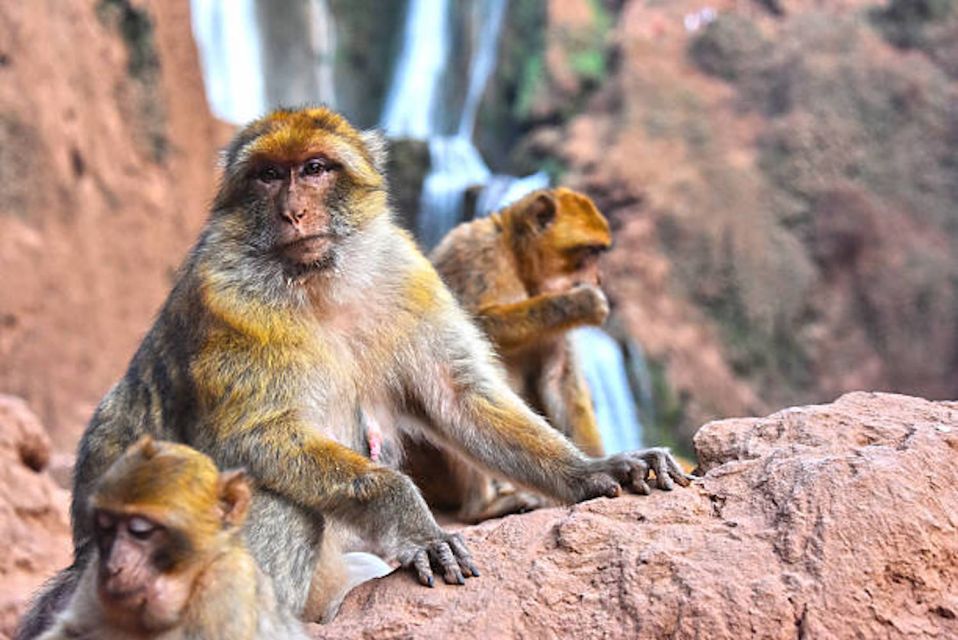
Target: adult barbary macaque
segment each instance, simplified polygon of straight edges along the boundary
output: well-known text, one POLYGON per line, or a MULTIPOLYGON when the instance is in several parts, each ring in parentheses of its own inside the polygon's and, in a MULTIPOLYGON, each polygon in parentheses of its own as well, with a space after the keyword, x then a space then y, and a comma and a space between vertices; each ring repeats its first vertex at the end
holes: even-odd
POLYGON ((243 640, 306 639, 301 622, 277 605, 269 579, 263 574, 244 545, 241 527, 246 518, 252 492, 243 473, 236 470, 220 474, 210 458, 185 445, 154 441, 146 435, 115 462, 95 485, 85 516, 94 539, 94 550, 68 605, 40 640, 115 640, 138 638, 143 640, 218 639, 243 640))
POLYGON ((383 418, 381 424, 419 424, 430 438, 454 448, 474 463, 566 503, 620 494, 620 487, 642 488, 650 468, 683 484, 687 480, 671 458, 658 451, 589 459, 536 415, 511 391, 487 341, 469 320, 409 235, 394 225, 387 201, 384 142, 377 134, 357 132, 341 116, 325 108, 277 111, 242 128, 226 150, 222 183, 207 224, 170 295, 122 379, 101 402, 79 445, 74 485, 74 565, 54 581, 33 612, 41 619, 71 588, 92 554, 93 532, 81 512, 95 482, 127 446, 144 434, 186 443, 206 453, 222 468, 245 467, 258 487, 246 529, 248 545, 262 568, 273 578, 280 603, 307 616, 317 609, 307 596, 326 587, 313 582, 313 574, 325 575, 338 558, 323 541, 333 531, 346 530, 372 551, 414 571, 420 582, 432 586, 434 568, 448 584, 479 574, 462 539, 439 528, 417 488, 405 474, 368 458, 366 433, 357 406, 383 418), (417 420, 394 420, 402 412, 417 420))
MULTIPOLYGON (((613 244, 608 222, 586 195, 562 187, 534 192, 490 216, 458 225, 443 239, 430 256, 441 278, 493 343, 505 366, 510 384, 523 399, 586 454, 600 457, 603 448, 588 388, 578 365, 567 332, 577 327, 602 325, 610 310, 600 284, 598 257, 613 244)), ((423 490, 430 504, 445 509, 456 509, 460 520, 473 522, 533 508, 542 503, 539 497, 497 480, 443 450, 414 441, 407 446, 407 468, 423 490)), ((667 474, 658 481, 663 488, 671 487, 667 474)))

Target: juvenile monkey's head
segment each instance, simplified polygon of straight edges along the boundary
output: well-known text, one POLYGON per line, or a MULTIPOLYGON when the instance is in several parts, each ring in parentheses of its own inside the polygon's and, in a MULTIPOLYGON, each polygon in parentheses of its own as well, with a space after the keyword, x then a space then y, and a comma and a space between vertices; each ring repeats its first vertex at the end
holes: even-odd
POLYGON ((215 202, 214 217, 220 218, 226 233, 241 242, 243 247, 261 257, 274 257, 283 263, 288 273, 297 274, 334 267, 337 246, 361 229, 371 220, 387 212, 387 193, 385 177, 386 146, 384 138, 377 132, 359 132, 341 116, 328 108, 318 107, 298 110, 280 109, 248 125, 237 134, 224 153, 224 174, 221 188, 215 202))
POLYGON ((105 611, 115 623, 130 630, 155 631, 172 627, 179 621, 196 579, 217 553, 236 542, 240 527, 245 520, 251 494, 245 475, 239 471, 220 473, 210 458, 187 446, 153 440, 147 436, 130 447, 103 475, 90 498, 89 510, 99 557, 97 572, 97 593, 105 611))
POLYGON ((587 195, 561 187, 533 192, 500 212, 510 230, 515 251, 526 286, 534 294, 565 291, 578 284, 599 284, 599 257, 612 246, 610 227, 607 220, 587 195))

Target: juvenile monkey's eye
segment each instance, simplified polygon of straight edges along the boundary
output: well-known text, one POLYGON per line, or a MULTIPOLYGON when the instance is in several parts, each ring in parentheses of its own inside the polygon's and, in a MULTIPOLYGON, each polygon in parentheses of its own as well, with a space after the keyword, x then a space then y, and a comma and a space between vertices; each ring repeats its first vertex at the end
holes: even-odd
POLYGON ((270 182, 282 179, 282 173, 279 167, 272 165, 268 165, 263 167, 258 171, 257 176, 258 179, 263 182, 270 182))
POLYGON ((139 539, 146 539, 156 530, 156 526, 150 521, 144 518, 134 517, 127 522, 127 528, 130 534, 139 539))
POLYGON ((303 167, 303 175, 318 175, 330 169, 329 164, 320 159, 314 158, 307 161, 306 162, 303 167))
POLYGON ((103 512, 98 512, 95 517, 95 523, 97 528, 101 530, 107 530, 111 529, 114 525, 114 519, 109 515, 103 512))

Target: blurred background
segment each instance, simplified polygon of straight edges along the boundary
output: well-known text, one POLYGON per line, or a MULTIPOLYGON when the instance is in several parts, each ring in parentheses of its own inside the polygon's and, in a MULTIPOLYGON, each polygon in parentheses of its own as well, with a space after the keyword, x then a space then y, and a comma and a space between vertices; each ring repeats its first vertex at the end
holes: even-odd
POLYGON ((0 4, 0 392, 20 396, 39 414, 59 451, 71 451, 96 402, 124 370, 205 219, 216 181, 216 153, 237 125, 275 106, 322 102, 342 111, 358 126, 384 128, 391 140, 391 189, 398 218, 429 249, 455 223, 489 213, 531 189, 562 184, 589 194, 613 224, 616 245, 604 262, 605 286, 614 306, 608 327, 575 335, 611 449, 666 443, 688 452, 692 432, 710 418, 761 414, 789 405, 830 400, 848 389, 890 390, 933 398, 958 396, 958 7, 951 0, 740 0, 709 3, 669 0, 41 0, 0 4))

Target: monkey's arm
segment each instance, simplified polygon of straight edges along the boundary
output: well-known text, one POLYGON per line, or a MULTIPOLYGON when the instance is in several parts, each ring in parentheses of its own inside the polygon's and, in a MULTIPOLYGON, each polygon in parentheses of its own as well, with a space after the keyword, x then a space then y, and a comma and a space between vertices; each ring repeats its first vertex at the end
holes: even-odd
POLYGON ((689 479, 666 449, 648 449, 598 458, 587 457, 524 404, 508 386, 499 368, 492 364, 489 346, 470 323, 454 312, 449 312, 445 323, 436 333, 443 336, 432 356, 436 359, 419 370, 437 372, 432 376, 423 376, 411 387, 439 443, 458 450, 482 467, 565 502, 577 502, 594 497, 619 495, 623 485, 643 495, 650 492, 651 471, 655 473, 655 483, 660 489, 670 490, 675 482, 687 486, 689 479))
POLYGON ((516 303, 487 305, 477 310, 477 321, 494 343, 501 349, 508 350, 559 334, 578 326, 601 325, 609 314, 608 302, 600 289, 591 285, 581 285, 567 292, 556 294, 542 294, 516 303))
POLYGON ((315 429, 283 412, 270 420, 259 420, 255 426, 236 429, 207 451, 219 451, 216 461, 222 467, 245 466, 260 486, 312 511, 331 516, 352 526, 366 539, 377 540, 384 553, 395 556, 403 566, 416 569, 421 583, 432 586, 433 582, 430 560, 442 569, 446 582, 463 584, 465 577, 479 575, 459 534, 447 534, 436 523, 419 491, 407 476, 372 462, 354 451, 331 440, 319 436, 315 429))

